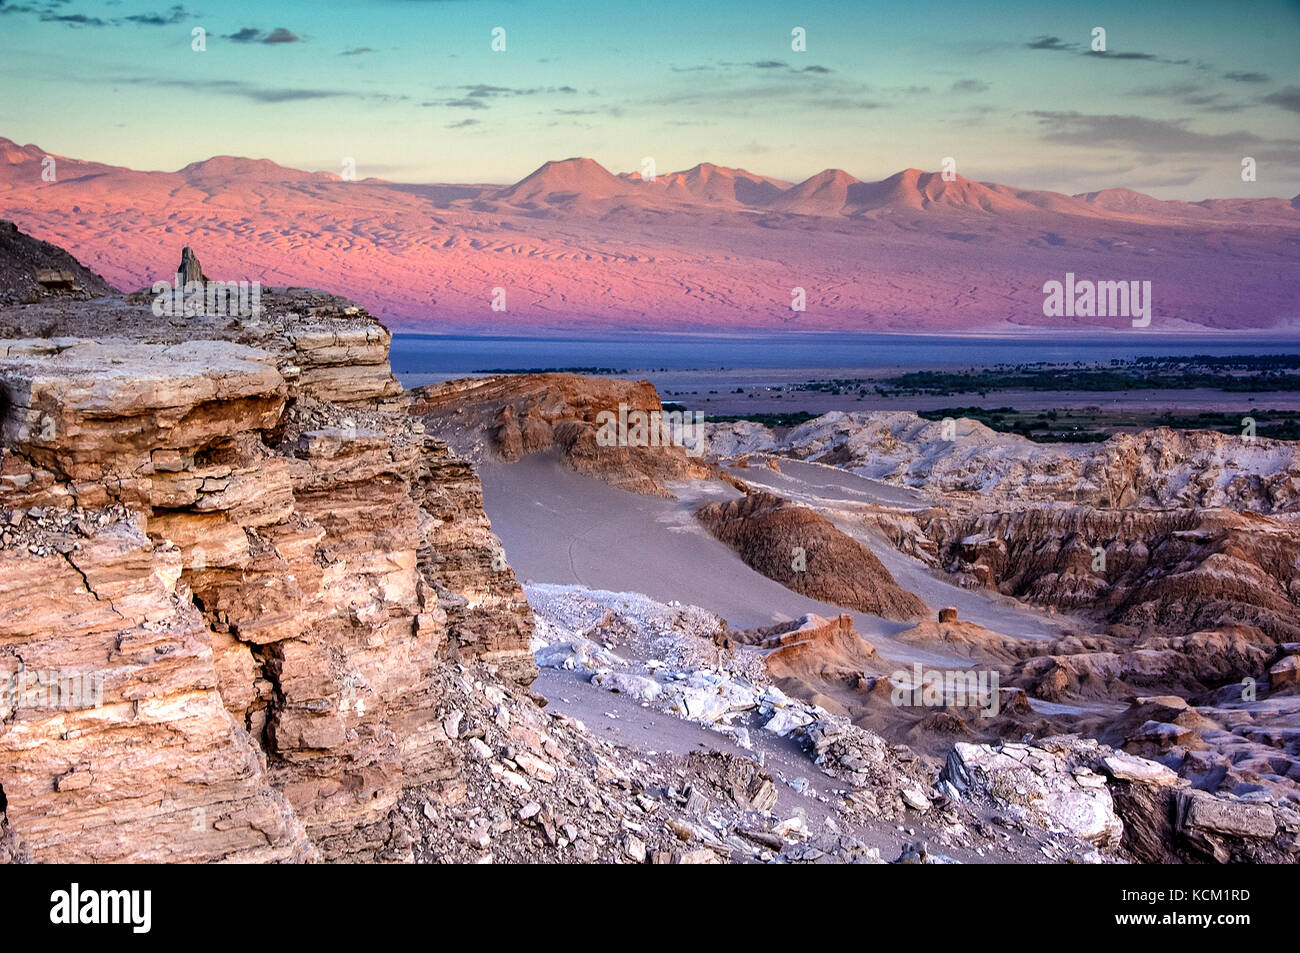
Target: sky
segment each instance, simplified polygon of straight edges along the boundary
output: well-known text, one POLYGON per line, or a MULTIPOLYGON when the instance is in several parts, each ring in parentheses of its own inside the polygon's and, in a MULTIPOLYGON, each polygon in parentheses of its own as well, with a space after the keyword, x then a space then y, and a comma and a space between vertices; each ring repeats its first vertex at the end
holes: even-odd
POLYGON ((414 182, 509 183, 551 159, 588 155, 615 172, 640 170, 648 157, 659 174, 708 161, 793 181, 836 167, 868 181, 911 167, 937 171, 947 156, 965 178, 1072 193, 1124 186, 1166 198, 1295 196, 1300 187, 1300 0, 1021 2, 777 2, 393 0, 155 3, 144 0, 0 0, 0 136, 63 155, 149 170, 171 170, 218 154, 266 158, 297 168, 342 172, 345 157, 355 160, 356 176, 414 182), (1255 159, 1256 182, 1241 180, 1245 157, 1255 159), (1105 29, 1105 52, 1092 51, 1096 27, 1105 29), (807 49, 792 49, 794 29, 804 30, 807 49), (497 29, 504 30, 504 50, 492 49, 497 29))

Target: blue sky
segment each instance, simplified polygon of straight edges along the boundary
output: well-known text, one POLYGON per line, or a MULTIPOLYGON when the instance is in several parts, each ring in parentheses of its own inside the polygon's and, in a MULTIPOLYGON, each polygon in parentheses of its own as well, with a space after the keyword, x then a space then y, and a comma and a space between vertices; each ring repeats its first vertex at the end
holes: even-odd
POLYGON ((58 153, 147 169, 172 169, 219 153, 263 157, 300 168, 341 171, 343 156, 355 158, 358 173, 403 181, 502 182, 517 180, 547 159, 587 154, 615 171, 636 170, 648 155, 661 173, 708 160, 796 181, 831 166, 871 180, 910 166, 934 170, 949 155, 965 177, 1071 192, 1122 185, 1171 199, 1300 194, 1300 4, 1294 0, 1223 2, 851 2, 480 2, 476 0, 391 0, 171 5, 140 0, 0 0, 0 135, 58 153), (1258 182, 1241 182, 1243 156, 1258 160, 1258 182), (1096 26, 1106 28, 1107 53, 1088 49, 1096 26), (807 51, 791 50, 793 27, 806 29, 807 51), (207 51, 191 49, 196 26, 207 31, 207 51), (495 27, 505 28, 506 51, 490 49, 495 27))

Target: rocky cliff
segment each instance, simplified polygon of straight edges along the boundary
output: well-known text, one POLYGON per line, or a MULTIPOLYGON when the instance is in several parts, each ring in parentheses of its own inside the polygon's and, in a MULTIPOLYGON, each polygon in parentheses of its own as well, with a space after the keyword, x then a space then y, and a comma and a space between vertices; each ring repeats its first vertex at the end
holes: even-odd
POLYGON ((1291 521, 1226 510, 1171 509, 1156 511, 1097 509, 1086 507, 995 508, 981 513, 961 514, 939 509, 926 510, 918 520, 927 538, 938 548, 935 562, 967 586, 995 588, 1005 594, 1060 609, 1088 611, 1131 634, 1184 633, 1221 625, 1252 625, 1281 642, 1300 640, 1295 614, 1300 586, 1300 533, 1291 521))
MULTIPOLYGON (((642 434, 642 440, 620 436, 611 428, 612 443, 598 443, 603 413, 616 421, 620 414, 658 415, 663 410, 657 391, 649 382, 577 375, 570 373, 538 373, 454 380, 413 390, 411 408, 433 432, 445 437, 464 455, 477 462, 486 450, 511 463, 531 453, 554 451, 575 471, 591 475, 619 488, 648 495, 672 496, 666 482, 711 476, 715 471, 701 460, 690 433, 661 440, 662 434, 642 434)), ((704 436, 701 425, 698 451, 702 452, 704 436)))
POLYGON ((0 791, 9 855, 42 861, 407 860, 413 857, 411 833, 397 808, 404 789, 456 784, 461 756, 441 724, 441 688, 450 665, 474 663, 525 690, 536 672, 529 646, 533 617, 485 517, 474 471, 409 415, 387 364, 388 332, 365 312, 333 296, 291 289, 266 293, 259 316, 157 319, 144 296, 90 304, 59 300, 0 313, 0 688, 0 791))

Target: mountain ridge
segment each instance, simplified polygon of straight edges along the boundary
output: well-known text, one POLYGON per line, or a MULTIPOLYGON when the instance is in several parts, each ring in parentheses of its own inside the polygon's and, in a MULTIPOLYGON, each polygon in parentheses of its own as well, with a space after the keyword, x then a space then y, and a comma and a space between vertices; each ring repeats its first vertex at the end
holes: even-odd
MULTIPOLYGON (((794 182, 704 160, 689 168, 657 175, 653 181, 643 180, 638 172, 614 173, 592 157, 577 156, 548 160, 514 183, 476 186, 466 183, 391 183, 373 177, 370 181, 406 186, 457 185, 464 188, 477 187, 498 198, 528 196, 545 190, 577 192, 591 198, 635 193, 624 186, 662 184, 669 189, 677 184, 739 179, 772 186, 785 194, 866 186, 863 196, 920 190, 933 203, 932 189, 942 194, 947 188, 985 190, 1009 196, 1030 194, 1093 204, 1111 211, 1122 211, 1125 204, 1140 206, 1144 211, 1154 208, 1240 206, 1252 203, 1284 203, 1300 210, 1300 197, 1269 196, 1258 199, 1208 198, 1197 200, 1161 199, 1127 187, 1118 186, 1071 194, 1052 190, 1026 190, 1005 184, 969 179, 957 175, 946 181, 940 173, 909 167, 878 180, 862 180, 843 169, 829 168, 794 182)), ((221 154, 190 162, 176 171, 140 170, 49 153, 32 143, 23 145, 0 135, 0 162, 10 166, 51 157, 63 162, 146 175, 176 175, 186 179, 210 179, 220 175, 243 175, 271 181, 319 179, 326 181, 344 181, 335 173, 297 169, 268 159, 221 154)), ((702 191, 687 190, 685 194, 700 195, 702 191)))
POLYGON ((1300 324, 1300 272, 1293 249, 1300 231, 1300 198, 1167 201, 1122 188, 1071 195, 906 169, 878 181, 862 181, 846 170, 826 169, 795 183, 706 162, 644 180, 636 173, 615 174, 590 157, 549 160, 512 185, 415 185, 292 169, 267 160, 216 155, 170 172, 144 171, 57 156, 48 182, 42 149, 0 138, 0 205, 22 230, 65 247, 116 287, 139 288, 171 275, 176 245, 200 246, 213 278, 315 287, 357 298, 395 327, 407 328, 750 331, 845 330, 866 332, 1018 334, 1034 329, 1119 330, 1131 326, 1123 314, 1059 319, 1043 315, 1043 285, 1068 273, 1095 280, 1151 280, 1157 295, 1153 333, 1289 328, 1300 324), (804 289, 806 308, 792 308, 796 288, 804 289))

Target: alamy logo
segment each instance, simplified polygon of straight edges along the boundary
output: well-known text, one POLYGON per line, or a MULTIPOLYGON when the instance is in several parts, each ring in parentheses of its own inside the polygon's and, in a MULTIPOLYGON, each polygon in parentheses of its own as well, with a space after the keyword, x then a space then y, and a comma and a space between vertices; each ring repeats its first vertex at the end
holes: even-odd
POLYGON ((604 410, 597 413, 596 422, 599 427, 596 436, 596 443, 602 447, 653 447, 682 446, 689 456, 701 456, 704 451, 704 412, 650 410, 631 410, 626 403, 620 403, 618 411, 604 410))
POLYGON ((61 925, 94 924, 130 924, 136 934, 149 933, 151 928, 151 890, 81 890, 78 883, 73 882, 69 890, 56 890, 51 895, 50 923, 61 925))
POLYGON ((1066 273, 1065 282, 1050 280, 1043 285, 1043 292, 1046 296, 1043 305, 1043 314, 1048 317, 1132 317, 1132 327, 1148 327, 1152 321, 1151 281, 1106 281, 1076 280, 1074 273, 1066 273))
POLYGON ((152 307, 155 317, 209 316, 214 317, 261 317, 261 281, 247 282, 200 281, 176 282, 159 281, 154 283, 151 290, 155 297, 152 307))
POLYGON ((891 674, 891 704, 900 707, 978 707, 980 715, 987 717, 996 716, 1000 708, 999 685, 999 672, 986 670, 925 670, 920 663, 915 663, 912 672, 897 670, 891 674))
POLYGON ((29 672, 24 663, 20 661, 17 671, 0 676, 0 708, 17 709, 52 709, 75 710, 98 708, 102 706, 104 674, 98 671, 82 672, 33 670, 29 672))

